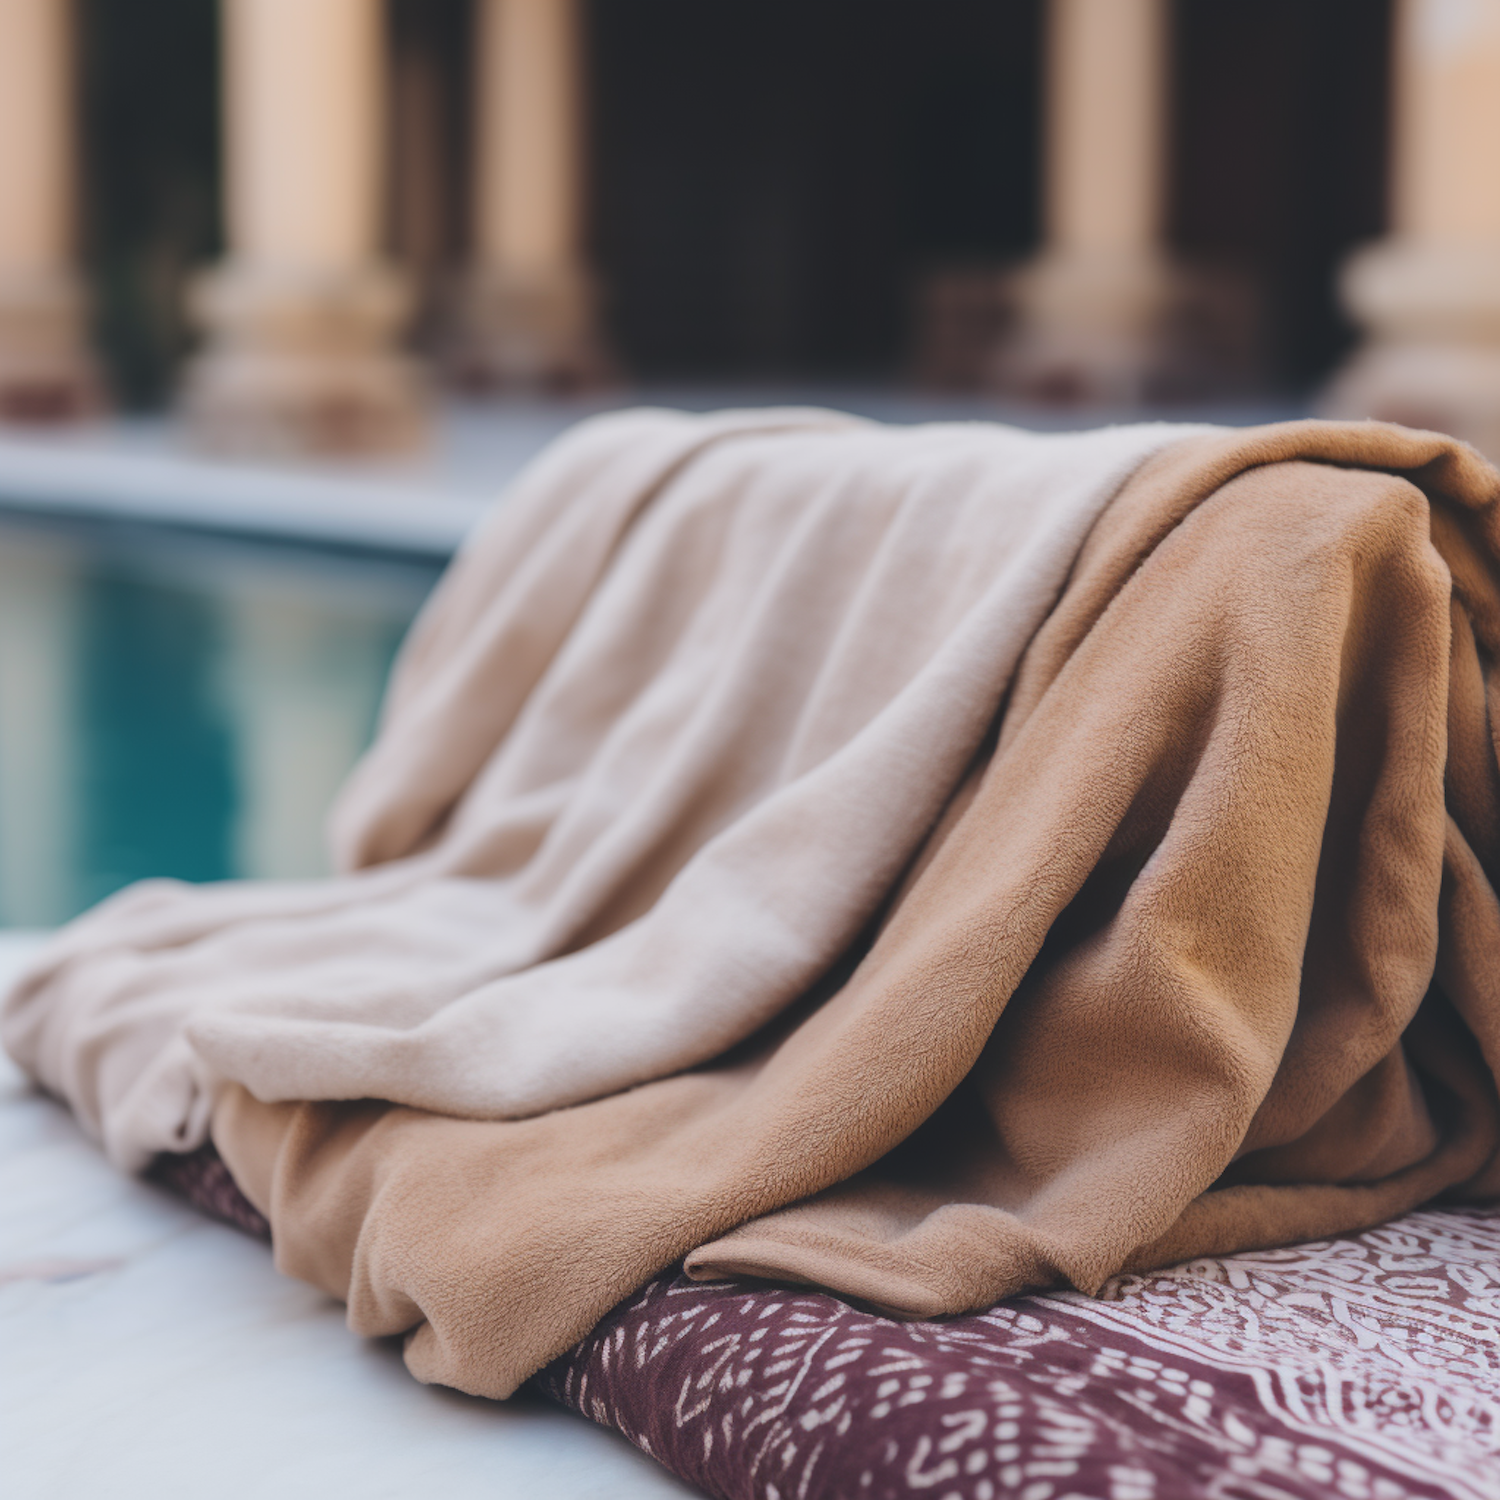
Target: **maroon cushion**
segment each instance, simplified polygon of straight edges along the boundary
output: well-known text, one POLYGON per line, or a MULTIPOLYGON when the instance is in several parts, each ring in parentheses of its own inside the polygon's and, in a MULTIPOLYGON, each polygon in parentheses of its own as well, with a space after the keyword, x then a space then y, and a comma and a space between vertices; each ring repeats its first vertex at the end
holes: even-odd
POLYGON ((1343 1240, 1194 1263, 1159 1275, 1119 1279, 1101 1301, 1075 1296, 1017 1298, 976 1317, 903 1324, 859 1310, 829 1295, 742 1284, 704 1285, 664 1275, 607 1316, 583 1342, 537 1377, 542 1391, 625 1435, 689 1482, 729 1500, 873 1500, 884 1497, 1152 1500, 1398 1499, 1407 1496, 1500 1498, 1500 1216, 1494 1212, 1428 1212, 1343 1240))
POLYGON ((146 1175, 179 1194, 204 1213, 269 1243, 271 1237, 269 1223, 241 1192, 211 1141, 191 1153, 157 1155, 146 1175))
MULTIPOLYGON (((1500 1495, 1500 1210, 1424 1211, 1366 1233, 1292 1248, 1197 1261, 1160 1274, 1118 1278, 1099 1300, 1070 1295, 1016 1298, 980 1316, 905 1324, 858 1309, 828 1294, 744 1283, 700 1284, 668 1272, 625 1301, 533 1383, 548 1396, 623 1434, 687 1481, 724 1500, 874 1500, 890 1497, 978 1500, 1402 1500, 1409 1496, 1494 1500, 1500 1495)), ((159 1158, 151 1174, 210 1214, 266 1239, 269 1230, 209 1146, 186 1156, 159 1158)))

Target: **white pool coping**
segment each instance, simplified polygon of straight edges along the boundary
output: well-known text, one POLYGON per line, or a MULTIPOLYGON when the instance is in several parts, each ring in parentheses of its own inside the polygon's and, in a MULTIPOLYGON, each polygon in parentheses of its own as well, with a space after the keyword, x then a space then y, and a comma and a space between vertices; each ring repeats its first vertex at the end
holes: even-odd
POLYGON ((0 510, 136 521, 197 529, 443 557, 455 549, 521 466, 553 437, 593 408, 575 402, 446 408, 435 421, 431 447, 409 459, 389 462, 291 463, 229 461, 191 450, 176 425, 162 420, 116 420, 69 430, 0 433, 0 510))
POLYGON ((480 499, 424 485, 278 471, 264 467, 234 466, 190 457, 96 451, 6 438, 0 440, 0 506, 10 509, 145 521, 221 531, 374 547, 378 549, 446 554, 457 546, 484 508, 480 499))

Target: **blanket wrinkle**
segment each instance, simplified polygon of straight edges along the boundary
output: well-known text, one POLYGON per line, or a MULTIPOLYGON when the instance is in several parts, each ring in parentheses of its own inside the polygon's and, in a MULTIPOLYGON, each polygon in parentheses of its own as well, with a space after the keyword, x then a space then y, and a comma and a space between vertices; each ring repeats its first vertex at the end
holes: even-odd
MULTIPOLYGON (((1095 1291, 1121 1272, 1355 1231, 1436 1199, 1500 1194, 1500 906, 1493 664, 1500 646, 1500 477, 1472 449, 1377 422, 1018 439, 1002 430, 747 425, 695 447, 611 545, 440 834, 406 816, 397 769, 425 764, 459 678, 404 718, 453 663, 504 660, 496 641, 472 644, 477 622, 505 614, 476 579, 526 570, 507 543, 475 544, 419 629, 355 803, 367 826, 405 827, 403 853, 323 889, 134 897, 83 922, 9 1000, 6 1038, 56 1088, 80 1022, 117 1027, 116 1051, 153 1026, 218 1074, 199 1090, 213 1101, 211 1137, 247 1198, 271 1221, 278 1265, 345 1300, 357 1333, 405 1336, 417 1378, 503 1397, 662 1269, 812 1283, 905 1317, 980 1310, 1027 1288, 1095 1291), (528 907, 526 870, 443 862, 505 825, 555 742, 572 788, 658 790, 672 812, 659 838, 559 798, 560 843, 542 886, 593 891, 586 912, 549 913, 591 943, 505 972, 525 982, 557 1050, 528 1050, 522 1010, 466 988, 441 946, 528 907), (359 973, 319 964, 318 934, 436 967, 438 988, 406 1001, 402 1087, 373 1039, 359 973), (760 736, 716 779, 668 788, 650 779, 731 662, 760 736), (162 999, 224 987, 227 960, 264 986, 298 975, 324 1013, 310 1030, 294 998, 223 1005, 183 1019, 162 999), (562 1107, 508 1113, 480 1091, 514 1066, 562 1107), (568 1096, 558 1071, 593 1032, 630 1065, 594 1072, 568 1096), (652 670, 624 684, 619 632, 640 617, 652 670), (641 1047, 637 1005, 697 1049, 641 1047), (419 1059, 440 1060, 444 1103, 410 1087, 419 1059), (579 872, 600 840, 631 844, 630 856, 579 872), (681 554, 734 567, 690 581, 671 560, 681 554), (655 614, 667 580, 692 596, 655 614), (653 999, 651 980, 682 985, 670 1004, 653 999)), ((630 508, 610 491, 606 448, 693 445, 696 419, 643 418, 583 434, 578 482, 598 483, 588 504, 630 508)), ((542 490, 512 525, 527 546, 543 546, 542 490)), ((575 473, 566 450, 548 459, 548 486, 575 473)), ((462 976, 486 973, 490 952, 465 948, 462 976)))

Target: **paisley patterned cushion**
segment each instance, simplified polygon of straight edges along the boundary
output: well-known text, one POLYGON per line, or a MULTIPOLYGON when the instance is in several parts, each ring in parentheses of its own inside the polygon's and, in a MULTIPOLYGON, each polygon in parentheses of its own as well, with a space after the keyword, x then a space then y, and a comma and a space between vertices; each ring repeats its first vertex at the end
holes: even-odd
POLYGON ((246 1199, 211 1142, 191 1152, 183 1154, 165 1153, 157 1155, 146 1176, 180 1195, 206 1215, 229 1224, 254 1237, 270 1241, 270 1225, 263 1215, 246 1199))
POLYGON ((1360 1236, 1192 1263, 1158 1274, 1117 1278, 1097 1300, 1073 1294, 1017 1298, 974 1318, 898 1324, 825 1295, 662 1276, 613 1312, 580 1345, 537 1377, 543 1391, 626 1436, 690 1482, 731 1500, 869 1500, 886 1497, 1148 1500, 1403 1499, 1410 1496, 1495 1500, 1500 1494, 1500 1211, 1420 1212, 1360 1236))
MULTIPOLYGON (((722 1500, 958 1500, 1311 1500, 1495 1500, 1500 1494, 1500 1210, 1426 1210, 1361 1234, 1283 1249, 1195 1261, 1157 1274, 1117 1277, 1096 1300, 1072 1294, 1016 1298, 977 1316, 938 1322, 893 1322, 823 1293, 741 1283, 703 1284, 665 1273, 609 1314, 587 1338, 534 1379, 539 1390, 624 1435, 685 1479, 722 1500)), ((242 1197, 211 1146, 185 1157, 160 1158, 152 1174, 209 1213, 266 1238, 265 1221, 242 1197)))

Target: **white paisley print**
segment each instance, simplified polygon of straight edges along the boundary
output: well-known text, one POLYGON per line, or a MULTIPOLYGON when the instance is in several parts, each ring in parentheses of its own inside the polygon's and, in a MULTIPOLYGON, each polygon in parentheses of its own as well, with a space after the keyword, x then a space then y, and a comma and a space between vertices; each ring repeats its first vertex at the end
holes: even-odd
MULTIPOLYGON (((745 1283, 701 1284, 667 1272, 615 1309, 582 1342, 535 1378, 544 1393, 623 1434, 689 1482, 725 1500, 1347 1500, 1500 1500, 1500 1209, 1426 1210, 1360 1234, 1275 1250, 1198 1260, 1158 1273, 1117 1277, 1093 1299, 1074 1294, 1015 1298, 973 1318, 898 1323, 822 1293, 745 1283)), ((267 1224, 244 1199, 211 1148, 158 1161, 160 1178, 207 1211, 264 1238, 267 1224)))
POLYGON ((1186 1500, 1404 1500, 1409 1497, 1500 1500, 1500 1211, 1428 1211, 1358 1235, 1285 1249, 1197 1261, 1156 1274, 1116 1278, 1095 1300, 1073 1294, 1017 1298, 979 1316, 940 1322, 892 1322, 824 1294, 662 1277, 617 1309, 584 1342, 538 1377, 542 1390, 629 1438, 707 1493, 739 1500, 833 1500, 925 1495, 935 1500, 1186 1500))

